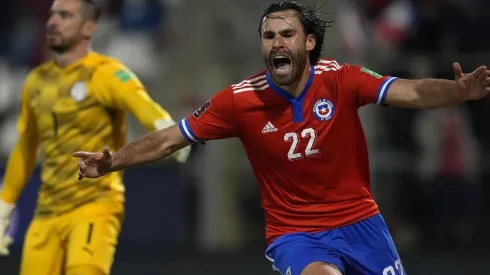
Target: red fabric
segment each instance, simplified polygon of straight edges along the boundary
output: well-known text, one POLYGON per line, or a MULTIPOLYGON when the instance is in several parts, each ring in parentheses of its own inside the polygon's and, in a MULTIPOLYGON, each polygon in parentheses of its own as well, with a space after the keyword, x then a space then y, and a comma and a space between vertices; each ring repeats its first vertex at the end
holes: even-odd
POLYGON ((221 91, 202 107, 179 123, 180 128, 184 136, 193 141, 238 137, 242 142, 260 186, 263 207, 266 214, 266 237, 269 244, 278 237, 284 234, 296 232, 317 232, 339 227, 356 222, 378 213, 378 209, 370 190, 370 178, 367 146, 357 110, 359 106, 379 101, 380 96, 389 89, 388 81, 392 78, 382 77, 356 66, 340 65, 331 60, 323 60, 315 67, 310 88, 299 98, 287 99, 277 91, 278 87, 266 77, 266 72, 262 72, 240 83, 231 86, 221 91), (297 119, 302 114, 302 122, 297 119))

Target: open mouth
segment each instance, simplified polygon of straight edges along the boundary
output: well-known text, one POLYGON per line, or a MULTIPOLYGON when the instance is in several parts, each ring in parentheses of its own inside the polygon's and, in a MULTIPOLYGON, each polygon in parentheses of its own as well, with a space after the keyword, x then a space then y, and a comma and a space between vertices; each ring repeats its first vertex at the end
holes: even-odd
POLYGON ((272 61, 274 68, 278 71, 287 71, 291 66, 291 59, 288 57, 284 55, 277 55, 273 57, 272 61))

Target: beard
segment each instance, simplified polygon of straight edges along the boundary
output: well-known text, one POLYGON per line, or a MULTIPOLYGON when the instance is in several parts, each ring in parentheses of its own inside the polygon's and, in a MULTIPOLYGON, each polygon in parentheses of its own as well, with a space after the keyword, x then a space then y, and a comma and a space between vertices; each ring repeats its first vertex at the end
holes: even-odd
POLYGON ((264 61, 266 65, 267 69, 275 83, 280 86, 286 86, 291 85, 295 83, 301 79, 302 75, 307 63, 307 56, 308 54, 305 48, 301 48, 294 52, 287 49, 278 51, 272 50, 268 53, 262 55, 264 61))
POLYGON ((48 37, 47 42, 48 49, 56 53, 60 54, 68 51, 74 47, 74 45, 76 45, 80 39, 76 37, 68 38, 61 37, 61 35, 58 35, 54 37, 48 37))

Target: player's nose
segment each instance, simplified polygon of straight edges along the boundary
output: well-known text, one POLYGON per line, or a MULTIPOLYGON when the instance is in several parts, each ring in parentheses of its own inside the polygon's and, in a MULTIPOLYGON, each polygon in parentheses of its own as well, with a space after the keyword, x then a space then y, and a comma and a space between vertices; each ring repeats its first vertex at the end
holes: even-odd
POLYGON ((56 29, 56 24, 53 22, 49 22, 49 20, 46 26, 48 33, 53 33, 55 32, 57 28, 56 29))
POLYGON ((48 31, 52 31, 56 30, 58 22, 58 16, 54 15, 52 16, 50 16, 50 17, 46 23, 46 28, 47 26, 48 31))
POLYGON ((285 42, 283 38, 279 36, 276 36, 276 38, 274 38, 273 45, 274 48, 280 48, 285 46, 285 42))

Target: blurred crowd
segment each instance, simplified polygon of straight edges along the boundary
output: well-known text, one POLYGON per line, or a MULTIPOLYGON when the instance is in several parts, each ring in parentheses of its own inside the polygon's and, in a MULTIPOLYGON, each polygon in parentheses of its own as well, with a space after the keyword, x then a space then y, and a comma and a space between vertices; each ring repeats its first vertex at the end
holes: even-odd
MULTIPOLYGON (((487 172, 489 133, 482 119, 488 114, 488 100, 435 110, 407 110, 391 108, 367 111, 364 120, 367 129, 373 166, 373 180, 374 190, 390 224, 400 249, 407 250, 422 247, 445 249, 450 248, 473 248, 479 244, 488 244, 487 229, 490 210, 484 199, 490 195, 484 183, 489 179, 487 172)), ((489 48, 490 37, 477 33, 483 33, 490 20, 485 14, 490 8, 490 1, 440 0, 416 1, 369 0, 365 1, 342 1, 337 18, 346 53, 358 60, 370 64, 383 73, 409 78, 441 77, 453 79, 452 62, 460 62, 465 70, 471 70, 480 65, 488 65, 490 61, 489 48)))
MULTIPOLYGON (((490 177, 487 171, 490 134, 485 122, 489 114, 488 100, 431 111, 388 108, 369 106, 360 110, 370 149, 373 190, 401 250, 410 251, 418 248, 475 247, 483 243, 490 244, 486 233, 490 227, 490 205, 483 199, 490 196, 490 189, 484 184, 490 177)), ((224 85, 240 80, 261 68, 256 27, 261 11, 268 1, 182 0, 105 0, 104 13, 94 44, 94 49, 121 59, 144 81, 153 97, 179 119, 224 85)), ((341 62, 360 63, 380 73, 410 78, 435 77, 452 78, 452 62, 459 61, 467 71, 481 64, 490 64, 490 36, 486 35, 486 29, 490 24, 490 1, 474 0, 332 0, 311 2, 325 5, 321 8, 336 21, 328 32, 325 56, 334 58, 341 62)), ((18 112, 23 79, 29 70, 47 57, 44 48, 44 25, 51 1, 45 0, 6 1, 0 13, 0 70, 0 159, 5 162, 16 139, 15 122, 18 112)), ((233 180, 238 191, 230 192, 237 200, 226 200, 242 219, 256 234, 244 234, 242 242, 262 242, 263 222, 258 189, 245 158, 236 144, 226 144, 228 158, 234 170, 221 178, 226 186, 233 180)), ((190 208, 196 208, 192 194, 201 192, 199 185, 202 177, 188 176, 188 199, 190 208)), ((135 122, 129 132, 134 137, 142 133, 135 122)), ((188 212, 189 220, 195 220, 196 210, 188 212)))

